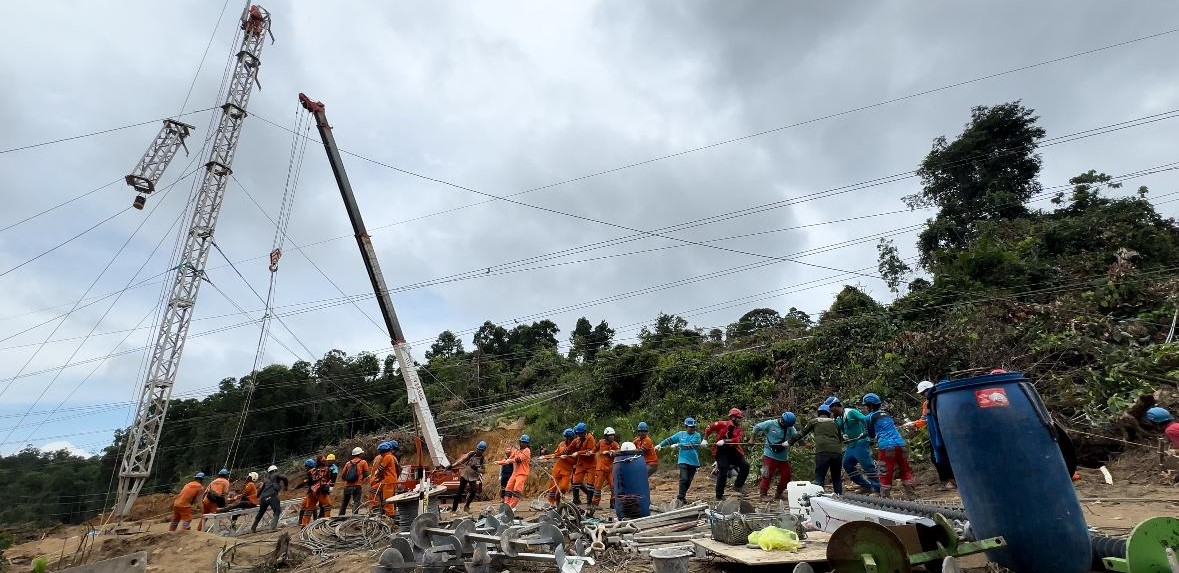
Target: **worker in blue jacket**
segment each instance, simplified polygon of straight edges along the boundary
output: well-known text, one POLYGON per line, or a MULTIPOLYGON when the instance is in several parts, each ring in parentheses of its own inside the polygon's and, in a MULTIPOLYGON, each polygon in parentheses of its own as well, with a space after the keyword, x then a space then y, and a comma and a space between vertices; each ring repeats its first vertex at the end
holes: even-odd
POLYGON ((849 479, 860 487, 861 493, 879 492, 880 486, 876 478, 877 468, 871 455, 870 442, 866 430, 867 416, 854 408, 846 409, 837 397, 831 395, 823 402, 835 416, 836 424, 843 437, 844 449, 842 467, 849 479))
POLYGON ((881 397, 874 393, 870 393, 863 396, 863 403, 869 412, 866 426, 868 437, 876 442, 880 470, 879 474, 880 492, 881 497, 890 497, 894 472, 899 473, 901 481, 906 493, 911 497, 915 494, 913 473, 908 458, 907 444, 890 415, 883 409, 881 397))
POLYGON ((656 451, 669 446, 678 448, 679 488, 676 500, 682 504, 686 504, 686 494, 700 465, 698 448, 708 446, 706 442, 696 428, 696 419, 689 417, 684 420, 685 429, 663 440, 655 446, 656 451))

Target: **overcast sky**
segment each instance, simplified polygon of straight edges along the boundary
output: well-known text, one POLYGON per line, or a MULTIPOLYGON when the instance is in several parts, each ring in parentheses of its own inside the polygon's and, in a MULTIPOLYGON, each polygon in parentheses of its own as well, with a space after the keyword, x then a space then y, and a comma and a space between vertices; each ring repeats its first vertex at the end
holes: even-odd
MULTIPOLYGON (((1176 3, 1024 2, 942 3, 632 2, 601 2, 431 2, 269 3, 276 42, 262 51, 261 91, 254 91, 216 234, 217 242, 259 293, 265 294, 274 227, 288 172, 291 134, 262 120, 293 128, 299 91, 325 102, 339 146, 357 155, 483 193, 514 196, 515 205, 346 156, 347 167, 391 288, 480 269, 461 280, 396 293, 395 304, 418 357, 444 328, 469 335, 481 322, 552 318, 564 341, 578 316, 610 321, 623 343, 660 312, 683 314, 699 327, 723 326, 753 307, 800 308, 816 316, 844 283, 859 284, 883 302, 892 296, 878 279, 839 272, 874 267, 876 239, 893 235, 904 256, 913 256, 915 231, 896 231, 921 222, 929 212, 901 213, 900 197, 918 190, 915 178, 802 202, 673 233, 692 242, 765 231, 756 236, 713 242, 729 251, 649 237, 505 270, 496 265, 633 234, 611 225, 650 230, 913 170, 937 136, 958 134, 972 107, 1021 99, 1036 110, 1050 138, 1179 108, 1175 61, 1179 32, 851 113, 841 112, 1168 30, 1179 14, 1176 3), (805 124, 593 177, 577 178, 801 122, 805 124), (785 256, 817 249, 799 264, 732 252, 785 256)), ((28 443, 99 450, 131 416, 148 343, 182 208, 195 176, 148 201, 148 211, 125 211, 77 240, 15 270, 11 269, 121 210, 134 196, 122 182, 159 128, 153 124, 0 155, 0 428, 0 452, 28 443), (83 296, 104 295, 144 281, 118 298, 107 297, 54 322, 83 296), (10 224, 112 181, 106 188, 18 227, 10 224)), ((206 2, 24 2, 8 6, 0 28, 0 150, 176 115, 196 78, 185 112, 214 107, 242 6, 228 7, 199 74, 195 74, 222 3, 206 2)), ((276 304, 300 342, 275 323, 266 361, 310 360, 335 347, 352 354, 389 347, 371 297, 340 305, 340 297, 371 292, 322 147, 308 145, 288 234, 338 287, 289 245, 277 276, 276 304)), ((175 395, 202 396, 222 378, 245 375, 252 366, 261 303, 215 251, 209 261, 209 280, 250 314, 250 319, 208 284, 202 288, 175 395)), ((1177 161, 1174 119, 1045 148, 1043 184, 1051 187, 1090 167, 1116 175, 1177 161)), ((200 163, 211 111, 183 116, 198 129, 164 178, 170 183, 200 163)), ((1159 195, 1179 189, 1173 172, 1134 179, 1159 195)), ((1159 198, 1161 212, 1172 217, 1179 204, 1159 198)))

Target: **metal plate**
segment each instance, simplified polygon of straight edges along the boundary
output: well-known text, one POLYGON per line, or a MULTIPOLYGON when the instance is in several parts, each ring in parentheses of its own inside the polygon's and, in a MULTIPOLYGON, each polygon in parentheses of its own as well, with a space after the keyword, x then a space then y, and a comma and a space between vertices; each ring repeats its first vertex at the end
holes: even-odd
POLYGON ((894 533, 884 526, 864 521, 856 521, 845 524, 835 531, 827 545, 827 558, 835 570, 841 573, 866 573, 867 569, 864 560, 864 555, 870 555, 875 562, 877 573, 911 573, 912 569, 904 545, 894 533))

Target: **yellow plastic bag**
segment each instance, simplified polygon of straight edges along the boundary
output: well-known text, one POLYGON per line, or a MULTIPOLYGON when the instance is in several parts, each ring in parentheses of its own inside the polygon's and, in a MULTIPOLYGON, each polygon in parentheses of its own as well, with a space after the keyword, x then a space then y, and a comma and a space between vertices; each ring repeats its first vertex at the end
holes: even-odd
POLYGON ((749 535, 749 542, 757 545, 762 549, 766 551, 784 550, 787 551, 796 551, 800 549, 802 544, 796 532, 772 526, 769 526, 761 530, 754 532, 749 535))

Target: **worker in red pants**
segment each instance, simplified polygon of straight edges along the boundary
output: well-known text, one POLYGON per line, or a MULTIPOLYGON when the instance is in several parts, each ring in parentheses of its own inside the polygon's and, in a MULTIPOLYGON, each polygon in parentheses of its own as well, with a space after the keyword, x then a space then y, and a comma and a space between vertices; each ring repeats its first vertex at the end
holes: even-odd
POLYGON ((795 414, 791 412, 783 412, 780 417, 763 421, 755 425, 753 429, 753 435, 766 435, 766 443, 763 449, 762 474, 759 484, 760 495, 761 501, 767 501, 769 487, 775 476, 779 477, 774 500, 782 500, 784 491, 792 477, 792 470, 789 458, 789 440, 799 437, 799 432, 795 427, 797 419, 795 414))
POLYGON ((882 407, 882 400, 877 394, 870 393, 863 396, 863 403, 868 411, 866 430, 868 437, 876 442, 878 453, 880 488, 881 497, 890 497, 895 472, 899 473, 902 484, 907 495, 915 496, 913 473, 909 461, 906 441, 900 434, 892 418, 882 407))

